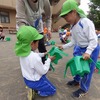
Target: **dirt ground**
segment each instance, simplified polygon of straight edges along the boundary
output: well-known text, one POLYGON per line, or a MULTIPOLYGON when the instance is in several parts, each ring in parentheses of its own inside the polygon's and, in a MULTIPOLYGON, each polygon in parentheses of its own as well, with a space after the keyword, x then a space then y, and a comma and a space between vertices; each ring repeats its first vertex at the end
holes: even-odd
MULTIPOLYGON (((19 64, 19 60, 16 56, 14 52, 14 47, 16 40, 16 35, 12 35, 7 33, 6 36, 11 38, 11 41, 5 42, 1 42, 0 40, 0 100, 27 100, 27 90, 26 90, 22 75, 21 74, 20 66, 19 64)), ((55 69, 55 72, 49 71, 47 77, 48 75, 49 80, 56 86, 57 90, 56 94, 53 96, 52 96, 45 98, 40 97, 36 97, 36 100, 75 100, 71 97, 71 93, 80 87, 72 88, 70 88, 66 86, 66 82, 69 82, 67 81, 72 80, 72 76, 71 75, 70 70, 68 70, 67 77, 65 78, 63 77, 64 71, 67 61, 71 59, 72 57, 73 48, 71 48, 64 51, 70 56, 66 57, 62 57, 64 58, 60 60, 59 61, 57 65, 54 65, 55 69)), ((88 95, 87 95, 83 98, 80 99, 83 100, 100 100, 100 76, 99 74, 95 72, 93 76, 90 89, 88 95)), ((61 44, 58 35, 58 33, 53 33, 52 38, 52 40, 56 41, 57 44, 61 44)), ((47 50, 51 50, 49 49, 53 46, 47 46, 47 50)))

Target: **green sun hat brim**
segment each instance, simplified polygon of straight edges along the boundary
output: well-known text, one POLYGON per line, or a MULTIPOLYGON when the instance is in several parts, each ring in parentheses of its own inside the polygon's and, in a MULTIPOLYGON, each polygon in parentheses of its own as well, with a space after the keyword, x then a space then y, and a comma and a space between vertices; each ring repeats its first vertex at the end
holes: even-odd
POLYGON ((15 45, 15 52, 17 56, 28 56, 30 54, 31 50, 31 45, 30 45, 32 41, 37 40, 39 40, 43 38, 43 35, 39 34, 37 30, 34 28, 30 26, 23 26, 21 27, 20 27, 17 33, 17 41, 15 45))

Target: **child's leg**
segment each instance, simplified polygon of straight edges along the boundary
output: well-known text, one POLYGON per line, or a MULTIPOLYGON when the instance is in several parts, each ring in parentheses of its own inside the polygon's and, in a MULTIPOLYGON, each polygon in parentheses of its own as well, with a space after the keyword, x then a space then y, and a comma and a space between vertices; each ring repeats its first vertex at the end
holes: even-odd
MULTIPOLYGON (((92 79, 92 75, 94 71, 95 65, 96 64, 92 63, 90 65, 90 73, 89 74, 85 74, 80 80, 80 87, 76 92, 75 90, 72 94, 73 97, 80 97, 85 95, 89 89, 91 80, 92 79)), ((93 52, 91 56, 91 58, 92 58, 94 62, 96 62, 98 57, 99 51, 99 46, 97 46, 95 50, 93 52)), ((86 50, 86 48, 79 48, 80 53, 84 53, 86 50)), ((85 67, 85 66, 84 65, 84 67, 85 67)))
MULTIPOLYGON (((90 86, 90 84, 94 70, 95 66, 96 65, 92 62, 90 65, 90 73, 89 74, 85 74, 81 81, 81 89, 85 91, 86 92, 87 92, 90 86)), ((98 57, 99 51, 99 46, 97 46, 97 47, 93 52, 91 56, 92 60, 96 63, 98 57)))
POLYGON ((35 82, 26 80, 25 78, 24 80, 25 82, 28 87, 34 89, 32 90, 37 90, 39 95, 42 96, 47 96, 54 95, 56 91, 56 89, 51 82, 47 79, 45 75, 43 76, 42 77, 39 81, 37 81, 35 82))
POLYGON ((38 88, 40 97, 41 96, 47 96, 54 95, 56 91, 55 85, 54 87, 53 84, 47 79, 45 75, 42 77, 41 84, 38 88))
POLYGON ((99 54, 98 58, 100 58, 100 43, 99 46, 99 54))
MULTIPOLYGON (((76 56, 80 56, 84 53, 86 49, 82 50, 81 49, 80 47, 76 45, 75 47, 74 45, 73 54, 74 58, 76 56)), ((73 78, 76 82, 80 82, 81 77, 78 75, 77 75, 73 78)))

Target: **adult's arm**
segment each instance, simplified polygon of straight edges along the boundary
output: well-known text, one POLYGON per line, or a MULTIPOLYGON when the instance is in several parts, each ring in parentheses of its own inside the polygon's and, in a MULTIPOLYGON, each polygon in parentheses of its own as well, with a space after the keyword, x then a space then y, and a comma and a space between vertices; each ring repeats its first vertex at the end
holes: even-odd
POLYGON ((52 20, 51 16, 52 16, 50 4, 49 0, 44 0, 44 7, 45 17, 46 25, 48 29, 48 33, 50 38, 51 38, 51 28, 52 20))
POLYGON ((25 9, 25 5, 23 0, 16 0, 16 27, 18 28, 23 25, 29 25, 26 19, 25 9))

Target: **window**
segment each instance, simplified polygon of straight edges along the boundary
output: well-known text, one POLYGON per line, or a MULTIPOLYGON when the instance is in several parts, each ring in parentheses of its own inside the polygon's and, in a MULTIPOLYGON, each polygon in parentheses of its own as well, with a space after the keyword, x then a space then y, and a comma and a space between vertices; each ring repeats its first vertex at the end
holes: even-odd
POLYGON ((0 13, 0 17, 1 23, 10 23, 9 13, 7 12, 5 12, 1 11, 0 13))

